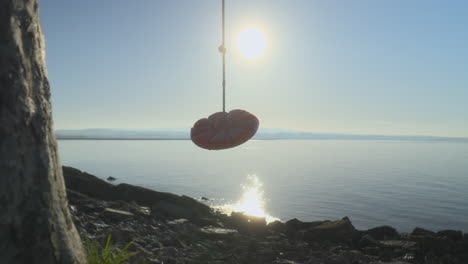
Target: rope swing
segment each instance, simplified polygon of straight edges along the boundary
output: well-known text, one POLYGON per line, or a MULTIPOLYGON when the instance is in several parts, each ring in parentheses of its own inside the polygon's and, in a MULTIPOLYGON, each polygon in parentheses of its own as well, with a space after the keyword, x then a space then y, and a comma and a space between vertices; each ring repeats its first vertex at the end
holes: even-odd
POLYGON ((211 115, 207 118, 202 118, 195 123, 191 130, 191 140, 199 147, 210 150, 218 150, 230 148, 240 145, 246 142, 254 136, 259 126, 259 121, 256 116, 244 110, 236 109, 227 113, 225 109, 226 101, 226 69, 225 65, 226 59, 225 34, 225 0, 222 0, 222 42, 218 49, 222 55, 222 112, 217 112, 211 115))

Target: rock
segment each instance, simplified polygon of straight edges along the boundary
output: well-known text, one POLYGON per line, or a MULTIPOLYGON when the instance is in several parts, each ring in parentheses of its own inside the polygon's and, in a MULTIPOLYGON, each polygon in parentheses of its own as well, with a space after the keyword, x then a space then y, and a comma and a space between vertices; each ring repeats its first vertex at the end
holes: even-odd
POLYGON ((202 218, 213 217, 213 212, 210 207, 187 196, 179 196, 174 194, 159 192, 142 187, 125 184, 120 184, 115 186, 100 179, 95 176, 70 167, 63 166, 63 172, 65 181, 67 188, 93 198, 108 201, 122 200, 128 202, 134 201, 141 206, 152 207, 158 204, 165 209, 169 216, 175 218, 187 218, 195 221, 202 218))
POLYGON ((151 215, 162 216, 163 218, 172 219, 181 219, 179 218, 193 219, 197 217, 196 212, 193 211, 178 205, 178 204, 171 203, 164 201, 160 201, 152 206, 151 211, 151 215))
POLYGON ((86 223, 85 223, 84 227, 88 233, 94 234, 108 227, 108 225, 103 223, 92 222, 88 222, 86 223))
POLYGON ((444 237, 450 240, 456 241, 460 241, 463 240, 463 234, 461 231, 449 230, 445 230, 437 232, 437 236, 442 237, 444 237))
POLYGON ((180 219, 178 219, 171 221, 166 222, 170 225, 177 225, 187 223, 189 222, 189 220, 182 218, 180 219))
POLYGON ((197 212, 199 203, 187 197, 157 192, 143 188, 123 184, 116 186, 76 170, 72 180, 79 184, 68 189, 70 204, 73 208, 73 217, 77 228, 82 238, 96 240, 101 246, 110 234, 112 238, 112 245, 120 249, 131 241, 136 241, 129 248, 129 252, 141 252, 129 263, 179 263, 228 264, 232 263, 323 264, 396 264, 420 263, 435 264, 468 264, 468 235, 458 231, 444 230, 436 233, 416 227, 411 234, 399 234, 390 226, 382 226, 363 231, 357 231, 347 217, 337 221, 327 221, 305 222, 295 219, 285 222, 276 221, 267 225, 264 218, 235 213, 230 216, 203 212, 197 212), (89 190, 82 188, 85 182, 91 184, 95 182, 105 190, 102 194, 92 193, 100 188, 89 186, 89 190), (151 215, 147 215, 149 210, 141 205, 151 207, 151 215), (75 189, 83 191, 94 190, 83 194, 75 189), (197 219, 197 226, 192 219, 197 219))
POLYGON ((301 221, 295 218, 290 220, 285 223, 286 227, 290 230, 294 230, 297 231, 310 228, 315 227, 319 225, 324 223, 325 221, 304 222, 301 221))
POLYGON ((247 215, 241 212, 232 212, 228 222, 229 226, 230 226, 240 231, 240 232, 254 234, 265 234, 267 230, 266 221, 264 217, 259 217, 247 215))
POLYGON ((63 174, 65 182, 67 188, 80 193, 97 199, 106 200, 113 200, 114 196, 113 185, 102 180, 92 175, 74 168, 63 166, 63 174))
POLYGON ((267 227, 271 230, 275 232, 285 232, 286 230, 286 225, 282 222, 278 220, 275 221, 267 224, 267 227))
POLYGON ((142 206, 139 207, 139 212, 144 215, 150 215, 151 211, 152 210, 148 207, 142 206))
POLYGON ((347 251, 344 251, 338 254, 340 256, 345 259, 348 263, 368 263, 372 260, 371 259, 370 257, 365 255, 359 251, 355 250, 351 250, 347 251))
POLYGON ((88 196, 78 192, 71 190, 72 189, 67 189, 67 197, 70 203, 76 204, 80 204, 84 201, 85 201, 92 199, 88 196))
POLYGON ((299 264, 301 263, 290 260, 283 259, 279 259, 277 260, 276 260, 272 263, 277 264, 299 264))
POLYGON ((422 228, 417 227, 412 231, 411 236, 417 236, 421 237, 428 236, 436 236, 436 233, 432 231, 427 230, 422 228))
POLYGON ((382 245, 382 244, 371 236, 367 234, 363 236, 362 236, 358 243, 359 248, 372 247, 378 247, 382 245))
POLYGON ((202 237, 209 239, 223 239, 238 233, 238 231, 234 229, 230 229, 214 227, 204 227, 199 229, 200 233, 201 231, 202 237))
POLYGON ((380 261, 376 261, 374 262, 369 263, 372 264, 411 264, 411 263, 403 261, 396 261, 384 262, 380 261))
MULTIPOLYGON (((109 234, 111 237, 112 244, 119 244, 126 245, 131 242, 135 240, 135 230, 130 228, 121 228, 119 229, 112 229, 109 234)), ((106 237, 102 237, 104 242, 107 238, 107 236, 105 236, 106 237)))
POLYGON ((380 240, 391 240, 398 239, 399 237, 399 233, 393 227, 387 226, 378 226, 380 227, 371 228, 363 233, 371 236, 375 239, 380 240))
POLYGON ((131 218, 135 215, 129 212, 119 210, 108 208, 106 208, 101 214, 105 219, 113 221, 117 221, 131 218))
POLYGON ((399 240, 388 240, 379 242, 385 246, 392 248, 397 248, 402 249, 405 251, 412 251, 416 249, 417 247, 417 243, 413 241, 399 240))
POLYGON ((111 182, 116 180, 117 179, 111 176, 110 175, 107 179, 108 181, 112 181, 111 182))
POLYGON ((357 237, 358 233, 352 224, 348 217, 343 218, 343 219, 335 221, 327 221, 315 227, 310 228, 304 232, 303 239, 309 242, 316 241, 346 242, 357 237))
POLYGON ((164 193, 155 191, 141 187, 127 184, 120 184, 115 187, 115 191, 120 199, 127 201, 134 201, 140 205, 147 206, 153 208, 156 204, 156 207, 165 207, 167 210, 170 206, 172 208, 168 210, 178 214, 173 217, 182 218, 186 218, 190 220, 194 220, 206 217, 213 217, 213 212, 210 207, 202 203, 198 202, 194 199, 187 196, 180 196, 168 193, 164 193))

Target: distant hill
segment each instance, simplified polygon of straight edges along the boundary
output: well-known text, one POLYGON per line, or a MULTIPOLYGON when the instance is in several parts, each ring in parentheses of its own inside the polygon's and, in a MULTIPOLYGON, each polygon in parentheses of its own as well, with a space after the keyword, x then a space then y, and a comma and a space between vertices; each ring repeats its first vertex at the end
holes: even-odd
MULTIPOLYGON (((259 140, 398 140, 421 141, 441 141, 468 142, 468 138, 441 137, 431 136, 410 136, 388 135, 347 134, 331 133, 326 133, 304 132, 281 129, 261 128, 253 138, 259 140)), ((146 140, 190 140, 190 129, 169 129, 147 130, 104 129, 83 129, 79 130, 56 130, 56 137, 63 140, 70 139, 90 139, 113 140, 121 139, 146 140)))

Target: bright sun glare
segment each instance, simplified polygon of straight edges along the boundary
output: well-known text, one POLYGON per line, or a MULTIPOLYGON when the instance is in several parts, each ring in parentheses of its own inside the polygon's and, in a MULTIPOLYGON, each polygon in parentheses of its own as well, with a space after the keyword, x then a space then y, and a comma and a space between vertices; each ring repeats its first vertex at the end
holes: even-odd
POLYGON ((265 200, 263 196, 262 184, 256 175, 249 175, 246 180, 246 181, 242 186, 243 191, 242 195, 240 199, 237 203, 233 204, 228 204, 220 206, 216 206, 216 208, 229 215, 232 212, 242 212, 249 215, 260 217, 264 217, 268 224, 269 223, 279 219, 272 216, 268 214, 265 210, 265 200))
POLYGON ((237 48, 241 55, 251 59, 257 58, 263 55, 266 49, 267 43, 265 36, 262 31, 256 28, 249 28, 242 31, 239 35, 237 39, 237 48))

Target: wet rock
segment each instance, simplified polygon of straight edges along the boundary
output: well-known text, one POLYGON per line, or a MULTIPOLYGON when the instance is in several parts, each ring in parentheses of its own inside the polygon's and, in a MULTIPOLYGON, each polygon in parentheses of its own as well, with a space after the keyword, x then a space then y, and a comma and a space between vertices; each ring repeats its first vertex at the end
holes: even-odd
POLYGON ((110 175, 107 179, 107 181, 110 181, 111 182, 116 180, 117 179, 111 176, 110 175))
POLYGON ((398 239, 400 236, 398 232, 397 232, 395 228, 388 226, 378 226, 380 227, 371 228, 364 232, 364 234, 372 236, 374 239, 381 240, 391 240, 398 239))
POLYGON ((317 226, 310 228, 306 231, 305 231, 303 236, 305 241, 320 241, 343 242, 348 242, 353 239, 359 234, 352 224, 348 217, 343 218, 343 219, 335 221, 327 221, 317 226))
POLYGON ((112 221, 117 221, 131 218, 135 215, 131 213, 126 211, 119 210, 108 208, 106 208, 101 214, 103 218, 112 221))

